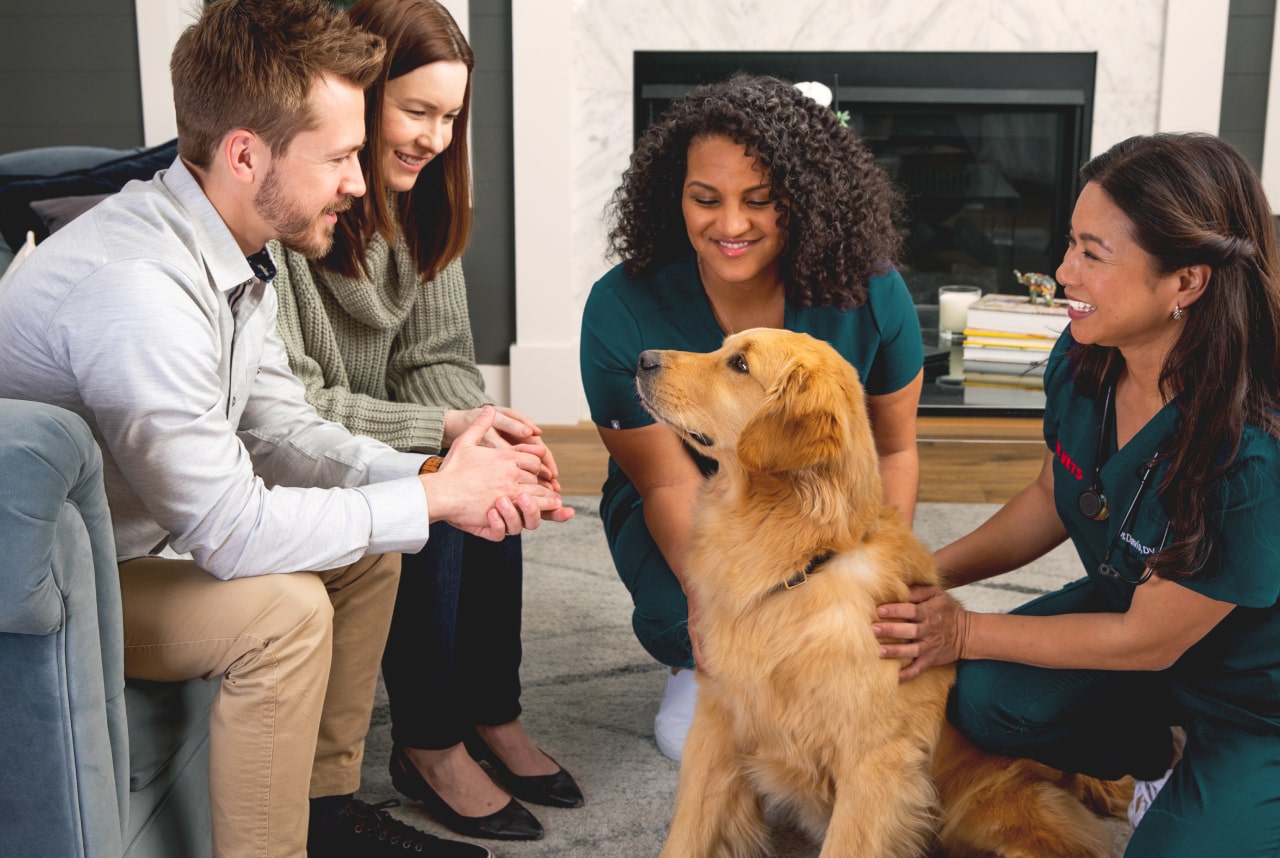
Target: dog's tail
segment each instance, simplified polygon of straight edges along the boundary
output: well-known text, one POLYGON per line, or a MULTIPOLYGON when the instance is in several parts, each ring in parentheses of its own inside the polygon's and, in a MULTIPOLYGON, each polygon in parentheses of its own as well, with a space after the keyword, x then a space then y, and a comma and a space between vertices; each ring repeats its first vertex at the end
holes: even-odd
POLYGON ((973 746, 949 725, 945 726, 935 757, 934 775, 941 796, 943 820, 938 836, 942 854, 950 858, 965 858, 994 855, 1003 858, 1106 858, 1113 854, 1115 841, 1123 826, 1107 818, 1123 819, 1132 791, 1132 780, 1106 781, 1081 775, 1064 773, 1033 761, 987 755, 973 746))

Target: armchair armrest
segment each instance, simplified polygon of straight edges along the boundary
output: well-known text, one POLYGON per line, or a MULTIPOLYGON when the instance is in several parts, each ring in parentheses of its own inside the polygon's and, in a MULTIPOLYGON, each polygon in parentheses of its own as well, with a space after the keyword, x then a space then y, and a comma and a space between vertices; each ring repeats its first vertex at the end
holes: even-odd
POLYGON ((95 582, 79 581, 76 586, 91 586, 119 613, 118 577, 109 514, 102 484, 102 457, 83 419, 64 409, 39 403, 0 399, 0 516, 0 542, 6 550, 0 560, 0 632, 48 635, 64 627, 65 593, 71 582, 61 580, 74 565, 57 562, 61 529, 68 528, 105 533, 107 538, 73 540, 81 545, 92 544, 95 582), (68 513, 69 502, 79 515, 68 513))
POLYGON ((0 750, 0 817, 6 820, 0 839, 0 853, 19 855, 119 855, 128 818, 128 737, 124 699, 122 607, 113 536, 103 484, 101 454, 84 420, 67 410, 38 403, 0 399, 0 628, 0 750))

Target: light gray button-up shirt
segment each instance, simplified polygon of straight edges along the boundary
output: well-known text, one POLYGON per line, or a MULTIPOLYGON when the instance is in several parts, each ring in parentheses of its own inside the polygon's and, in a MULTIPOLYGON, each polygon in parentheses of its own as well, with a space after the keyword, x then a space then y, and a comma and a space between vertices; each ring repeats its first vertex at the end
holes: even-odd
POLYGON ((429 534, 426 498, 416 474, 424 456, 403 453, 320 418, 306 400, 275 331, 276 297, 270 286, 257 279, 227 227, 181 159, 148 182, 134 182, 44 241, 10 278, 0 296, 0 396, 49 402, 76 412, 87 421, 104 452, 106 485, 120 560, 153 554, 169 547, 221 578, 335 568, 372 553, 420 550, 429 534))

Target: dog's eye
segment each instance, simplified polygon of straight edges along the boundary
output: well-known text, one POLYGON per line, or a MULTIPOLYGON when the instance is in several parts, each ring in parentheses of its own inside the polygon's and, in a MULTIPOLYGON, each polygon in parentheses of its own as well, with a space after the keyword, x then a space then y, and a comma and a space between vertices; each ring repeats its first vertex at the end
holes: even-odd
POLYGON ((745 374, 749 373, 749 367, 743 355, 739 353, 729 358, 728 362, 728 366, 739 373, 745 374))

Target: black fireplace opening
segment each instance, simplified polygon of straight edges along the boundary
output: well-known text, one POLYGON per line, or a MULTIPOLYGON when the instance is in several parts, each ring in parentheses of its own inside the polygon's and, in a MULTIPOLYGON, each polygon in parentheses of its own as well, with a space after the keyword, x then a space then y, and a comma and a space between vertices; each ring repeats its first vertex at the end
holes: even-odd
POLYGON ((772 75, 794 82, 818 80, 833 91, 832 109, 847 115, 847 122, 870 146, 880 164, 905 194, 907 209, 901 270, 927 328, 940 284, 978 285, 985 292, 1023 292, 1014 271, 1053 273, 1062 257, 1072 204, 1078 191, 1077 169, 1089 156, 1096 53, 1024 52, 693 52, 643 51, 634 54, 634 129, 636 138, 678 97, 701 83, 721 80, 739 71, 772 75))

